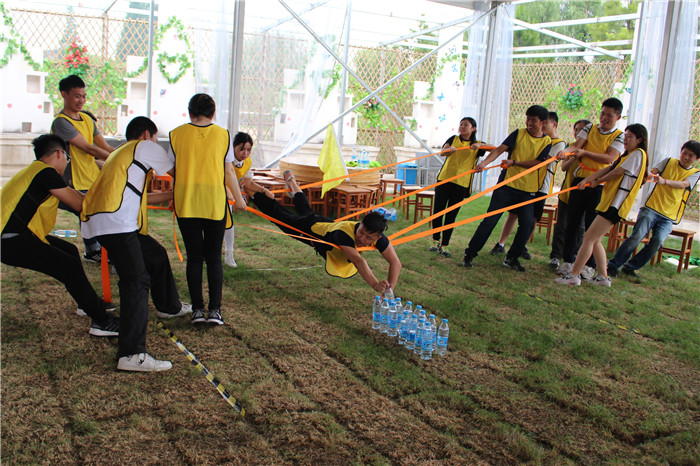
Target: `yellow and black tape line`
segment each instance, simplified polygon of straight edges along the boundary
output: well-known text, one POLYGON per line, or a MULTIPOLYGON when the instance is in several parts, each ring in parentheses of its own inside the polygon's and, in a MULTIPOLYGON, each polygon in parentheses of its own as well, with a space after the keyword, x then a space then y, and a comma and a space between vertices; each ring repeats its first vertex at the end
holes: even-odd
MULTIPOLYGON (((643 335, 639 331, 635 329, 610 322, 601 318, 588 313, 571 310, 571 312, 581 315, 584 315, 605 324, 612 325, 616 327, 621 330, 631 331, 632 332, 639 335, 643 335)), ((541 298, 533 294, 527 293, 523 293, 530 297, 546 303, 554 305, 555 304, 547 300, 541 298)))
POLYGON ((194 354, 190 352, 180 340, 168 328, 164 327, 162 323, 158 321, 157 326, 167 333, 170 339, 184 354, 202 375, 213 385, 221 395, 241 416, 245 416, 245 411, 241 404, 234 397, 230 395, 226 389, 214 375, 198 360, 194 354))

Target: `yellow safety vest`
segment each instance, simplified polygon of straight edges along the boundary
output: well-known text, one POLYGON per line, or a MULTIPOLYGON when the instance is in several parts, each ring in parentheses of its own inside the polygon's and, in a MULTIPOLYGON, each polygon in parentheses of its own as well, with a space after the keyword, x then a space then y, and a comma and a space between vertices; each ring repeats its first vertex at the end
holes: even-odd
MULTIPOLYGON (((578 167, 579 166, 575 163, 570 166, 566 172, 564 180, 562 184, 561 189, 562 190, 566 189, 572 186, 573 179, 575 178, 575 174, 578 167)), ((563 203, 568 205, 568 202, 571 191, 566 192, 561 194, 557 197, 563 203)))
MULTIPOLYGON (((595 153, 605 154, 609 147, 623 131, 616 129, 609 134, 602 134, 599 129, 597 124, 594 124, 588 134, 587 141, 584 146, 584 150, 595 153)), ((581 167, 577 170, 576 177, 584 178, 609 165, 608 163, 595 161, 585 156, 581 158, 580 163, 591 170, 581 167)))
MULTIPOLYGON (((525 128, 519 129, 514 149, 510 154, 509 159, 520 162, 523 161, 531 161, 537 158, 546 147, 551 145, 551 138, 545 134, 543 137, 538 138, 531 136, 525 128)), ((530 193, 534 193, 538 191, 541 185, 538 172, 547 170, 545 166, 537 170, 532 172, 508 184, 512 188, 530 193)), ((510 178, 528 169, 527 168, 516 166, 510 166, 506 172, 505 179, 510 178)))
MULTIPOLYGON (((69 145, 71 160, 71 177, 73 187, 77 190, 86 190, 90 188, 97 177, 100 171, 95 162, 95 157, 73 145, 69 145)), ((76 120, 62 113, 55 116, 58 118, 63 118, 70 122, 89 145, 93 145, 95 125, 93 119, 86 113, 80 111, 81 120, 76 120)))
MULTIPOLYGON (((544 167, 537 171, 538 175, 539 188, 538 191, 542 188, 547 180, 548 175, 550 176, 549 181, 549 186, 548 191, 550 195, 552 193, 555 174, 557 166, 559 162, 558 160, 555 160, 550 163, 544 167)), ((563 142, 563 138, 555 138, 551 140, 551 147, 553 148, 557 143, 563 142)), ((556 155, 550 150, 550 156, 556 155)))
MULTIPOLYGON (((10 179, 3 187, 0 191, 1 221, 2 223, 0 231, 4 229, 17 206, 31 184, 34 178, 43 170, 47 168, 54 170, 54 168, 39 160, 35 160, 29 165, 21 170, 10 179)), ((50 232, 56 222, 57 210, 59 202, 58 198, 50 194, 41 202, 34 215, 27 225, 29 230, 33 233, 42 241, 48 244, 46 237, 50 232)))
POLYGON ((218 220, 226 219, 226 228, 232 226, 232 218, 227 203, 225 184, 225 159, 230 143, 230 136, 228 131, 216 125, 198 126, 186 123, 170 132, 170 140, 175 159, 174 206, 178 218, 200 218, 218 220))
MULTIPOLYGON (((684 189, 673 188, 669 186, 655 183, 645 205, 645 206, 670 219, 675 224, 679 223, 684 213, 688 198, 695 186, 690 186, 684 189)), ((693 167, 687 169, 682 167, 678 159, 670 158, 660 175, 660 176, 666 179, 678 181, 682 181, 696 173, 700 170, 693 167)))
POLYGON ((141 197, 138 222, 138 232, 143 235, 148 235, 147 190, 153 175, 153 170, 134 160, 135 151, 138 144, 143 141, 134 140, 126 143, 113 152, 105 163, 98 177, 95 181, 83 200, 83 205, 81 213, 81 221, 87 221, 93 215, 101 213, 113 213, 121 208, 125 190, 130 189, 141 197), (133 163, 146 173, 143 186, 134 186, 128 182, 128 169, 133 163))
MULTIPOLYGON (((647 153, 642 149, 637 149, 624 156, 619 157, 613 166, 617 166, 621 164, 637 151, 641 151, 643 159, 638 173, 634 176, 636 179, 631 189, 627 193, 623 201, 618 208, 618 215, 623 219, 627 217, 633 205, 640 188, 646 176, 644 170, 647 165, 647 153)), ((596 209, 597 212, 606 212, 610 207, 617 194, 623 179, 628 175, 624 174, 614 180, 610 180, 605 182, 601 196, 601 200, 596 209)))
POLYGON ((239 169, 234 163, 234 167, 236 174, 237 180, 241 180, 246 174, 250 169, 252 165, 252 160, 249 156, 248 158, 244 160, 242 165, 239 169))
MULTIPOLYGON (((333 248, 326 253, 326 272, 330 275, 342 278, 350 278, 356 274, 357 270, 353 263, 349 261, 347 257, 341 249, 333 248)), ((342 221, 340 222, 318 222, 311 226, 312 232, 320 236, 324 236, 332 232, 340 230, 347 234, 355 242, 355 231, 356 225, 361 222, 353 221, 342 221)), ((371 245, 376 245, 376 242, 371 245)))
MULTIPOLYGON (((478 157, 477 158, 478 150, 464 149, 446 156, 445 161, 438 175, 437 180, 440 181, 451 177, 474 169, 477 163, 478 157)), ((451 181, 470 190, 473 178, 473 172, 461 177, 451 181)), ((450 143, 451 146, 457 148, 468 147, 472 144, 471 141, 462 141, 458 135, 455 135, 450 143)))

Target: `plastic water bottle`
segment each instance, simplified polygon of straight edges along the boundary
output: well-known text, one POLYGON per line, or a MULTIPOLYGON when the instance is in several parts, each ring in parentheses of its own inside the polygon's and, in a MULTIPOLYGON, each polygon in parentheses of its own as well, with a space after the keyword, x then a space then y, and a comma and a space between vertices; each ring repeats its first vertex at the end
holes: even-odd
POLYGON ((381 333, 387 333, 388 329, 388 325, 389 309, 390 307, 388 298, 384 298, 382 303, 380 307, 380 329, 381 333))
POLYGON ((420 355, 422 360, 429 360, 432 358, 433 346, 433 335, 434 331, 432 326, 429 321, 425 323, 423 331, 421 353, 420 355))
POLYGON ((433 333, 433 340, 432 345, 433 343, 433 349, 435 348, 437 336, 437 324, 436 319, 434 314, 430 314, 429 317, 429 321, 431 325, 433 333))
POLYGON ((369 168, 369 155, 367 150, 363 148, 361 155, 361 162, 362 168, 366 169, 369 168))
POLYGON ((64 229, 57 230, 53 229, 55 230, 52 230, 51 234, 57 237, 68 238, 77 237, 77 231, 75 230, 62 230, 64 229))
POLYGON ((381 319, 381 315, 380 311, 381 305, 381 300, 380 296, 375 296, 372 305, 372 329, 376 330, 380 329, 381 319))
POLYGON ((419 316, 416 332, 415 340, 414 353, 420 355, 422 350, 423 340, 423 332, 425 324, 425 318, 419 316))
POLYGON ((392 208, 385 209, 386 213, 385 214, 385 219, 391 221, 396 221, 397 219, 396 209, 392 208))
POLYGON ((405 343, 405 347, 409 350, 413 350, 415 346, 415 339, 416 335, 417 323, 418 319, 416 314, 412 314, 409 320, 408 325, 408 332, 407 339, 405 343))
POLYGON ((446 355, 447 347, 448 343, 449 333, 448 319, 444 318, 437 332, 437 355, 442 356, 446 355))
POLYGON ((410 324, 410 314, 408 310, 404 310, 402 314, 401 319, 399 325, 399 332, 398 345, 405 345, 408 337, 408 332, 410 324))
POLYGON ((384 294, 384 298, 390 301, 395 299, 393 291, 390 286, 389 286, 385 288, 384 294))
POLYGON ((396 303, 393 299, 389 304, 388 328, 387 333, 389 337, 396 337, 398 334, 398 323, 399 315, 396 307, 396 303))
POLYGON ((412 301, 409 300, 404 307, 404 311, 408 311, 410 316, 413 312, 413 310, 412 301))
POLYGON ((358 162, 357 150, 356 147, 353 147, 352 155, 351 160, 353 162, 358 162))
POLYGON ((403 306, 402 301, 400 297, 396 297, 395 299, 396 303, 396 308, 399 315, 401 315, 403 312, 403 306))

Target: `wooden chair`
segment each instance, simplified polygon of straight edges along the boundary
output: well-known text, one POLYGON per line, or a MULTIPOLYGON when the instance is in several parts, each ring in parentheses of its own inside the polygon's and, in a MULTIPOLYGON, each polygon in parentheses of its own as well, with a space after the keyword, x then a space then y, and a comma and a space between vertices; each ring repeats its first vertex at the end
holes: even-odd
POLYGON ((335 213, 335 218, 341 217, 341 211, 346 215, 362 210, 370 205, 370 197, 373 192, 369 189, 360 187, 352 187, 338 186, 331 191, 335 192, 329 200, 328 210, 331 214, 335 213))
MULTIPOLYGON (((545 205, 544 208, 541 219, 536 224, 537 229, 538 227, 538 232, 541 232, 543 228, 546 230, 546 237, 547 245, 551 244, 550 243, 551 235, 556 222, 557 206, 545 205)), ((531 234, 530 242, 532 242, 534 238, 534 230, 532 236, 531 234)))
POLYGON ((663 246, 660 248, 657 254, 651 261, 652 266, 653 264, 661 262, 663 253, 671 254, 679 256, 679 261, 677 269, 677 273, 681 273, 683 269, 688 269, 693 243, 695 231, 680 229, 673 229, 669 236, 681 237, 682 241, 681 247, 679 249, 663 246))
MULTIPOLYGON (((394 177, 390 175, 384 174, 380 180, 380 187, 379 191, 381 200, 383 202, 385 201, 389 185, 393 186, 392 187, 392 197, 396 197, 396 195, 401 193, 402 187, 405 183, 402 179, 394 177)), ((401 207, 401 201, 398 201, 397 209, 401 207)))
POLYGON ((416 223, 418 219, 418 213, 422 219, 427 211, 428 215, 432 214, 435 192, 430 190, 419 192, 415 192, 421 189, 421 186, 415 185, 406 185, 402 187, 403 194, 415 193, 404 199, 403 205, 407 220, 409 219, 411 206, 414 206, 414 223, 416 223))
POLYGON ((322 191, 322 186, 316 186, 314 187, 310 187, 303 190, 305 193, 309 202, 309 204, 314 211, 327 218, 328 212, 328 206, 327 202, 330 194, 328 191, 322 199, 321 195, 322 191))

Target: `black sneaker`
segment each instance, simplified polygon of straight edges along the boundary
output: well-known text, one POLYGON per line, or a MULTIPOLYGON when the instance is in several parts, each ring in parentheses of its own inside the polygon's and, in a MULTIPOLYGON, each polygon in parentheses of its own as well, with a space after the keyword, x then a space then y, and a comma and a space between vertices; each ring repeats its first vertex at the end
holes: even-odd
POLYGON ((207 322, 207 320, 205 317, 203 310, 199 309, 195 310, 194 310, 192 315, 191 322, 192 324, 203 323, 207 322))
POLYGON ((504 259, 503 265, 517 271, 521 272, 525 272, 526 270, 519 262, 517 258, 510 258, 506 257, 505 261, 504 259))
POLYGON ((527 248, 525 247, 520 257, 521 258, 525 260, 531 260, 532 257, 527 248))
POLYGON ((497 243, 492 249, 490 252, 491 255, 501 254, 505 254, 506 251, 504 246, 497 243))
POLYGON ((101 252, 102 251, 98 250, 90 252, 85 251, 87 252, 83 255, 83 260, 94 263, 99 264, 101 263, 101 252))
POLYGON ((429 248, 429 251, 432 252, 440 252, 441 250, 441 245, 440 241, 435 241, 434 245, 429 248))
POLYGON ((89 334, 95 336, 106 337, 119 335, 119 318, 111 315, 108 315, 104 322, 100 323, 93 321, 89 330, 89 334))
POLYGON ((207 318, 207 323, 212 324, 220 325, 224 325, 224 323, 220 310, 211 310, 209 313, 208 320, 207 318))
POLYGON ((633 269, 623 266, 621 269, 622 273, 626 275, 631 277, 638 278, 638 276, 637 272, 633 269))
POLYGON ((463 258, 462 264, 461 262, 462 267, 468 268, 472 268, 473 266, 473 257, 469 256, 470 255, 465 254, 463 258))
POLYGON ((618 272, 616 268, 614 268, 609 265, 607 267, 607 275, 610 277, 617 277, 618 272))

